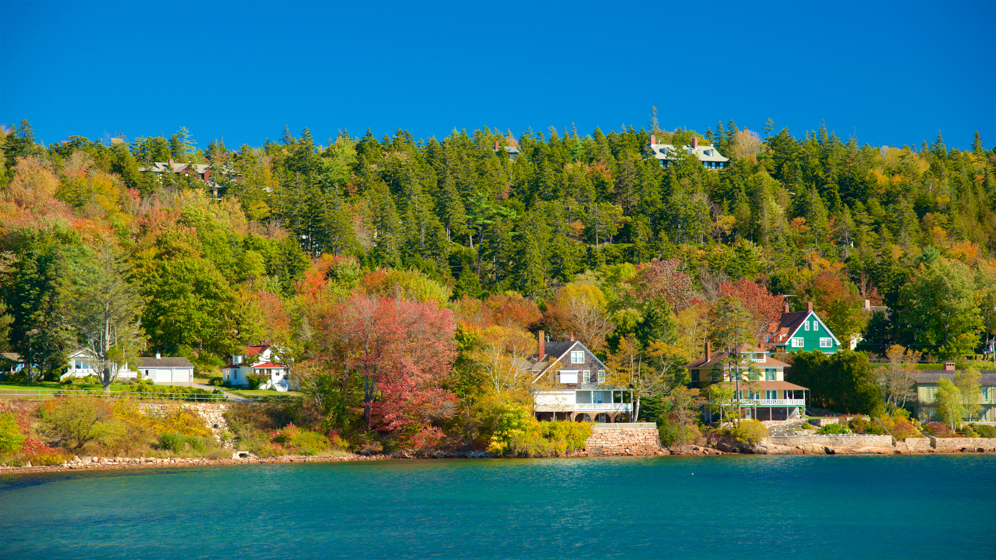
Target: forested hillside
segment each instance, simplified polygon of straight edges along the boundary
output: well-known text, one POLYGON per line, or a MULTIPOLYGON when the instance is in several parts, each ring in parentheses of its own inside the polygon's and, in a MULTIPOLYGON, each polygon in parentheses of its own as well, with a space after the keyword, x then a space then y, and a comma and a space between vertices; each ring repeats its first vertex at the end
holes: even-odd
POLYGON ((879 353, 895 342, 940 358, 980 353, 996 333, 996 154, 975 137, 971 151, 948 149, 941 136, 915 147, 864 147, 822 128, 798 137, 769 123, 760 134, 723 122, 701 134, 690 130, 554 131, 513 134, 487 128, 419 141, 403 130, 391 137, 352 136, 347 131, 321 145, 306 129, 296 136, 286 129, 277 141, 232 150, 217 140, 200 149, 185 129, 172 136, 96 142, 80 137, 40 147, 26 121, 0 136, 4 165, 0 172, 0 342, 43 370, 61 368, 67 352, 100 337, 108 360, 152 351, 191 357, 201 374, 212 375, 241 344, 266 340, 283 346, 302 379, 335 379, 336 396, 323 414, 348 415, 361 402, 418 392, 426 401, 383 410, 385 427, 419 407, 450 417, 462 403, 523 385, 512 360, 534 351, 535 330, 579 338, 614 362, 621 382, 640 385, 634 356, 665 369, 697 355, 704 340, 727 341, 729 321, 741 319, 755 335, 781 307, 783 294, 796 310, 810 301, 842 342, 865 332, 865 349, 879 353), (732 162, 725 170, 706 170, 693 155, 665 167, 647 154, 651 134, 662 144, 711 143, 732 162), (210 178, 139 170, 168 160, 212 165, 210 178), (376 394, 364 393, 360 374, 378 363, 386 363, 376 394), (384 355, 364 355, 356 341, 378 336, 384 355), (893 312, 869 316, 861 308, 866 299, 893 312), (410 338, 422 336, 425 346, 412 348, 410 338))

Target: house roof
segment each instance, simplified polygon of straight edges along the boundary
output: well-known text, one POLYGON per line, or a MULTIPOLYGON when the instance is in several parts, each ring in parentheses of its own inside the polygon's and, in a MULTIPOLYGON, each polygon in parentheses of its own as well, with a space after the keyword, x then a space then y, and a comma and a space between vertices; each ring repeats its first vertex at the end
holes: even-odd
MULTIPOLYGON (((953 381, 955 371, 945 370, 920 370, 910 375, 917 384, 937 384, 941 378, 946 378, 953 381)), ((980 386, 996 386, 996 370, 982 370, 980 373, 980 386)))
MULTIPOLYGON (((729 158, 722 156, 717 149, 713 146, 700 145, 696 147, 685 145, 681 147, 686 153, 696 155, 700 161, 717 162, 728 162, 729 158)), ((676 151, 675 145, 670 144, 651 144, 650 146, 654 153, 654 157, 659 160, 670 160, 675 158, 670 154, 676 151)))
MULTIPOLYGON (((784 381, 756 381, 754 382, 749 382, 751 388, 758 390, 810 390, 807 388, 784 381)), ((720 383, 716 383, 713 385, 735 385, 735 382, 721 382, 720 383)), ((741 389, 747 388, 746 382, 741 381, 741 389)))
POLYGON ((158 358, 152 357, 140 357, 140 367, 187 368, 192 368, 193 364, 185 357, 162 357, 158 358))
MULTIPOLYGON (((766 355, 764 349, 748 344, 740 346, 741 353, 746 353, 743 351, 749 351, 752 353, 760 353, 764 354, 764 362, 752 362, 744 365, 755 365, 758 367, 791 367, 790 365, 766 355)), ((709 360, 707 361, 704 356, 692 361, 686 365, 686 368, 705 368, 712 367, 727 359, 729 352, 723 351, 711 355, 709 360)))
POLYGON ((249 346, 245 348, 244 353, 245 356, 251 356, 261 354, 266 351, 269 347, 269 345, 259 345, 255 346, 249 346))
POLYGON ((0 355, 3 359, 18 363, 22 362, 22 358, 18 353, 5 352, 4 353, 0 353, 0 355))
POLYGON ((275 363, 268 362, 266 363, 260 364, 252 366, 250 367, 255 368, 283 368, 283 366, 275 363))
POLYGON ((840 347, 840 341, 829 328, 815 312, 816 311, 806 311, 782 313, 778 323, 768 332, 771 344, 786 344, 789 340, 800 328, 810 315, 814 316, 840 347))
POLYGON ((570 363, 562 359, 578 345, 607 371, 610 369, 592 352, 585 347, 580 341, 552 341, 544 343, 545 356, 532 355, 525 360, 533 373, 537 375, 534 381, 539 379, 549 368, 553 364, 559 360, 563 363, 570 363))

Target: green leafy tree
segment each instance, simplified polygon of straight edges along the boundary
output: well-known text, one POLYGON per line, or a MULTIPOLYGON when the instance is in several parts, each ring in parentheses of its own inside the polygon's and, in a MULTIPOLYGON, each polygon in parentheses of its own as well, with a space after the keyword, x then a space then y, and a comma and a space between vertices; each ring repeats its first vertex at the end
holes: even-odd
POLYGON ((896 318, 907 346, 926 352, 935 353, 945 358, 955 358, 973 353, 978 341, 978 331, 982 325, 978 307, 975 301, 975 285, 971 274, 964 264, 941 257, 926 265, 921 265, 907 284, 901 288, 896 318))

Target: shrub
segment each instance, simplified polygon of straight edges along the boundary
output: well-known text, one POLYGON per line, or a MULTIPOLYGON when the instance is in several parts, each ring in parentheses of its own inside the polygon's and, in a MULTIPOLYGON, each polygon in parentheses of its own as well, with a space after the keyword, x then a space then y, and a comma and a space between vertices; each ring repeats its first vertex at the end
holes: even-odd
POLYGON ((159 418, 154 421, 154 428, 157 433, 172 432, 180 434, 186 437, 208 437, 212 436, 211 429, 207 427, 202 419, 195 413, 183 408, 176 407, 169 410, 163 417, 159 418))
POLYGON ((107 420, 111 418, 113 413, 111 405, 101 398, 87 397, 68 397, 49 401, 38 409, 38 413, 44 424, 42 431, 63 448, 76 452, 80 451, 89 442, 99 437, 105 432, 107 420))
POLYGON ((806 430, 815 429, 815 426, 806 421, 802 426, 803 429, 808 429, 806 430))
POLYGON ((979 424, 971 424, 971 426, 974 430, 980 437, 987 438, 996 438, 996 426, 987 425, 979 424))
POLYGON ((0 415, 0 455, 9 454, 13 454, 19 452, 23 446, 25 437, 22 433, 21 427, 17 421, 17 415, 12 412, 2 412, 0 415))
POLYGON ((247 383, 248 389, 253 390, 257 390, 261 387, 268 383, 268 376, 264 374, 251 373, 246 376, 247 383))
POLYGON ((869 421, 864 420, 861 416, 856 416, 851 419, 848 425, 852 432, 856 434, 881 435, 888 435, 887 431, 873 420, 869 421))
POLYGON ((827 424, 821 427, 816 433, 819 435, 837 435, 852 434, 853 432, 848 426, 837 423, 830 424, 827 424))
POLYGON ((330 444, 329 439, 321 434, 299 428, 293 424, 290 424, 281 431, 275 433, 271 439, 271 443, 280 444, 290 452, 310 456, 330 451, 330 444))
POLYGON ((765 439, 769 436, 768 431, 762 422, 752 419, 743 421, 731 430, 731 435, 741 442, 752 445, 756 444, 765 439))
POLYGON ((929 434, 933 435, 935 437, 948 437, 954 434, 948 425, 942 422, 930 422, 924 426, 929 434))
POLYGON ((159 435, 159 446, 163 449, 175 453, 179 453, 185 450, 186 444, 186 437, 181 434, 173 432, 164 432, 159 435))
POLYGON ((542 423, 542 436, 556 443, 563 442, 567 452, 571 452, 586 448, 587 439, 592 435, 592 428, 590 423, 586 422, 578 422, 557 421, 542 423))
POLYGON ((667 447, 678 445, 686 445, 701 437, 701 433, 697 426, 690 424, 685 424, 677 420, 672 419, 665 415, 660 418, 659 435, 661 444, 667 447))

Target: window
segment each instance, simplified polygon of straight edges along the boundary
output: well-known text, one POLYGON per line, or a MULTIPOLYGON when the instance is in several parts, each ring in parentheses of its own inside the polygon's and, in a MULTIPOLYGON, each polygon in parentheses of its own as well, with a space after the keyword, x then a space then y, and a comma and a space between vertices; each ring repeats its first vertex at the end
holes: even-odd
POLYGON ((584 362, 584 351, 571 351, 571 364, 579 364, 584 362))
POLYGON ((776 381, 777 379, 776 368, 765 368, 765 381, 776 381))
POLYGON ((585 383, 589 383, 590 381, 590 370, 584 370, 583 373, 583 382, 585 383))
POLYGON ((80 360, 76 360, 75 363, 75 369, 81 369, 82 367, 82 363, 80 360))
POLYGON ((807 320, 804 324, 804 329, 805 331, 809 331, 810 330, 810 326, 808 321, 807 320))
POLYGON ((700 370, 693 370, 691 375, 692 379, 692 382, 696 383, 700 382, 700 370))
POLYGON ((812 330, 815 331, 819 331, 819 325, 818 321, 814 319, 812 322, 812 330))
POLYGON ((598 379, 598 383, 604 383, 605 381, 605 371, 603 370, 598 370, 597 373, 598 379))
POLYGON ((777 399, 777 390, 766 390, 766 399, 773 400, 777 399))
POLYGON ((748 369, 748 379, 751 381, 758 381, 759 375, 759 371, 753 368, 748 369))
POLYGON ((800 348, 804 346, 804 339, 801 337, 793 337, 791 340, 791 346, 794 348, 800 348))
POLYGON ((823 348, 831 348, 832 346, 832 339, 829 337, 821 337, 820 340, 820 347, 823 348))

